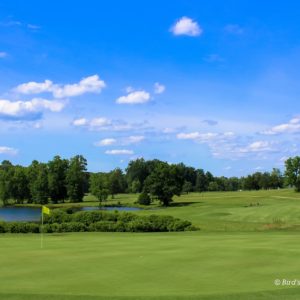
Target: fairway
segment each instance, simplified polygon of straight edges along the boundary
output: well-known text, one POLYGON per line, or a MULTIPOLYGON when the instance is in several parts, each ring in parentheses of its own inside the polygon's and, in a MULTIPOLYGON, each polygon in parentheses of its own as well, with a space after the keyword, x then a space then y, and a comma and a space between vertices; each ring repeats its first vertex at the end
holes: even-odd
MULTIPOLYGON (((254 191, 220 192, 188 193, 174 198, 174 202, 167 208, 159 206, 156 203, 143 210, 135 212, 138 214, 160 214, 169 215, 190 221, 195 225, 200 227, 202 231, 225 231, 229 232, 236 231, 263 231, 272 229, 291 230, 299 230, 300 226, 300 197, 299 193, 295 193, 293 189, 281 189, 279 190, 266 190, 254 191)), ((134 194, 119 194, 113 200, 109 200, 105 203, 108 205, 121 203, 121 205, 128 206, 134 205, 138 195, 134 194)), ((85 197, 84 201, 80 205, 94 206, 99 204, 95 198, 89 195, 85 197)), ((66 202, 65 206, 72 206, 66 202)))
POLYGON ((299 279, 300 243, 298 234, 294 233, 265 232, 261 233, 215 233, 185 232, 183 233, 135 234, 113 233, 79 233, 52 235, 45 235, 45 248, 40 250, 39 235, 0 235, 0 263, 1 267, 0 280, 0 299, 146 299, 297 299, 300 288, 290 287, 278 287, 274 285, 274 279, 299 279))

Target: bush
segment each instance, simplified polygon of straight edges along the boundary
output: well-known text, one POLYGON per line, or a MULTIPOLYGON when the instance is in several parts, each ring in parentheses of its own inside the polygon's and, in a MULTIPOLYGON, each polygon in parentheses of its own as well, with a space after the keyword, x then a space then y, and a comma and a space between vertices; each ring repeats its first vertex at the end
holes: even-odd
POLYGON ((123 213, 119 213, 118 216, 118 221, 124 222, 126 223, 134 220, 138 218, 138 216, 134 214, 126 212, 121 212, 123 213))
POLYGON ((60 224, 64 222, 70 222, 72 217, 72 214, 69 214, 66 210, 58 209, 53 209, 50 215, 45 215, 44 218, 44 223, 58 223, 60 224))
POLYGON ((112 232, 115 231, 114 226, 114 222, 106 221, 101 221, 103 222, 98 222, 90 224, 88 229, 90 230, 88 231, 108 232, 112 232))
POLYGON ((40 232, 40 228, 38 224, 34 223, 26 222, 15 222, 11 223, 7 223, 7 232, 14 233, 38 233, 40 232))
POLYGON ((45 224, 43 227, 43 232, 46 233, 51 233, 60 232, 60 225, 62 225, 57 223, 54 223, 50 224, 45 224))
POLYGON ((175 220, 173 221, 175 222, 170 223, 168 227, 168 230, 171 231, 184 231, 192 225, 191 222, 183 220, 177 219, 175 220))
POLYGON ((143 205, 150 205, 151 203, 151 199, 149 195, 147 194, 149 193, 141 193, 138 198, 137 203, 143 205))
POLYGON ((85 224, 78 222, 71 222, 67 223, 64 223, 60 224, 59 228, 59 232, 82 232, 87 231, 87 226, 85 224))
POLYGON ((7 223, 4 222, 0 222, 0 233, 4 233, 8 232, 8 228, 7 223))
MULTIPOLYGON (((45 218, 46 223, 45 223, 42 231, 46 233, 65 232, 81 232, 88 231, 111 232, 163 232, 174 231, 197 230, 197 228, 192 226, 191 222, 168 216, 153 215, 147 216, 141 216, 127 212, 109 212, 103 211, 77 212, 70 214, 63 210, 54 210, 49 217, 45 218)), ((0 222, 0 233, 10 232, 13 233, 39 233, 40 229, 39 224, 30 222, 14 222, 12 223, 0 222)))
POLYGON ((155 231, 153 225, 149 220, 143 217, 140 218, 129 223, 127 227, 129 232, 150 232, 155 231))
POLYGON ((151 221, 152 227, 156 229, 155 231, 164 232, 169 231, 173 231, 171 230, 172 226, 171 225, 173 224, 176 219, 171 216, 164 216, 154 215, 150 215, 149 218, 150 223, 151 221))

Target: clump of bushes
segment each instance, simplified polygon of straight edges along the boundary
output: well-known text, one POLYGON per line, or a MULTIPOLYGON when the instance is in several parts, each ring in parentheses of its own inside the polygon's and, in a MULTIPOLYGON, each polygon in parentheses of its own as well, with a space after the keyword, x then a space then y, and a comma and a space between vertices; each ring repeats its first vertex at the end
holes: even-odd
POLYGON ((151 199, 149 195, 150 194, 143 192, 145 193, 141 193, 138 198, 137 203, 143 205, 150 205, 151 203, 151 199))
MULTIPOLYGON (((113 212, 99 211, 79 212, 71 213, 68 211, 56 209, 52 211, 51 216, 45 216, 43 232, 48 233, 75 232, 155 232, 186 231, 197 230, 190 222, 169 216, 152 215, 146 216, 141 216, 127 212, 113 212)), ((38 223, 22 222, 16 222, 12 223, 6 222, 0 222, 0 233, 39 233, 41 229, 38 223)))
POLYGON ((35 223, 27 222, 0 222, 0 233, 39 233, 40 231, 40 225, 35 223))

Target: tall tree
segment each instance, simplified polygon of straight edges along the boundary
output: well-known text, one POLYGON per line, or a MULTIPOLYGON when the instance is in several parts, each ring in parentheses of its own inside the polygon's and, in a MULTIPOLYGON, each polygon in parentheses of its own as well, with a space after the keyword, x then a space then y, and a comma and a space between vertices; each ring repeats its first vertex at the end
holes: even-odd
POLYGON ((48 162, 48 177, 49 191, 49 195, 51 199, 55 204, 59 201, 63 201, 67 198, 66 177, 67 172, 69 163, 67 159, 61 159, 60 156, 55 156, 52 160, 48 162))
POLYGON ((287 159, 285 162, 285 172, 286 180, 289 185, 294 186, 296 191, 299 192, 300 192, 300 156, 295 156, 295 157, 287 159))
POLYGON ((195 187, 196 191, 201 192, 207 191, 208 189, 208 181, 205 174, 203 169, 198 169, 196 172, 196 183, 195 187))
POLYGON ((49 203, 48 202, 49 195, 48 184, 48 174, 47 165, 43 163, 39 163, 36 167, 36 175, 32 183, 31 184, 31 188, 32 198, 34 203, 43 204, 49 203))
POLYGON ((12 179, 14 167, 12 163, 7 160, 3 160, 0 166, 0 199, 2 203, 4 206, 8 204, 8 201, 11 196, 12 186, 12 179))
POLYGON ((114 195, 118 193, 122 193, 125 192, 125 179, 123 173, 121 169, 118 168, 109 173, 109 189, 110 193, 112 196, 113 199, 114 197, 114 195))
POLYGON ((5 206, 8 204, 9 196, 10 198, 9 183, 7 173, 5 170, 1 169, 0 170, 0 199, 2 202, 3 206, 5 206))
POLYGON ((12 198, 16 200, 16 202, 20 204, 24 202, 24 200, 28 200, 30 197, 29 184, 27 175, 26 168, 25 168, 21 166, 15 166, 13 169, 13 174, 11 177, 11 189, 10 193, 12 198))
POLYGON ((87 161, 82 155, 78 155, 70 159, 70 162, 69 167, 66 174, 66 179, 67 193, 70 200, 74 202, 80 202, 83 200, 85 188, 86 175, 85 174, 87 165, 87 161))
POLYGON ((276 168, 273 168, 271 173, 270 176, 270 182, 271 188, 275 188, 274 189, 278 188, 282 188, 283 186, 283 177, 281 172, 280 169, 276 168))
POLYGON ((90 175, 90 190, 91 194, 95 196, 98 199, 100 206, 102 202, 107 200, 109 193, 109 189, 108 178, 107 174, 103 173, 95 173, 90 175))
POLYGON ((169 165, 164 162, 159 162, 154 169, 145 181, 145 192, 149 192, 152 196, 158 198, 164 206, 168 206, 172 201, 173 195, 180 195, 184 181, 180 171, 176 165, 169 165))
POLYGON ((34 184, 37 178, 38 171, 39 167, 39 163, 37 160, 33 160, 31 164, 28 166, 27 171, 27 175, 29 188, 30 196, 28 200, 29 203, 32 203, 33 201, 33 196, 35 193, 35 188, 34 184))
POLYGON ((144 184, 145 179, 146 179, 150 172, 149 169, 148 162, 146 162, 142 157, 141 159, 137 159, 129 162, 129 163, 126 169, 126 176, 128 184, 130 187, 134 187, 135 192, 141 192, 144 184), (139 184, 136 183, 139 182, 139 184))

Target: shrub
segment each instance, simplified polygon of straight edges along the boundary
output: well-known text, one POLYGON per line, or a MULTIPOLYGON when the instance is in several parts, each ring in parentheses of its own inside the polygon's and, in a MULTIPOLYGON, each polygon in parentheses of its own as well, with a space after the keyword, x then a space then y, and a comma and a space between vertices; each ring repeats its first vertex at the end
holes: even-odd
POLYGON ((40 231, 39 225, 35 223, 25 222, 14 222, 12 223, 7 223, 7 232, 14 233, 39 233, 40 231))
POLYGON ((44 223, 58 223, 60 224, 64 222, 70 222, 73 215, 66 212, 68 211, 59 209, 55 209, 53 210, 52 210, 50 215, 45 215, 44 218, 44 223))
POLYGON ((133 232, 150 232, 155 231, 153 225, 150 221, 143 217, 140 218, 135 220, 129 223, 127 227, 128 231, 133 232))
POLYGON ((87 231, 87 226, 85 224, 78 222, 70 222, 68 223, 61 223, 59 227, 59 232, 82 232, 87 231))
POLYGON ((43 232, 46 233, 51 233, 60 232, 60 228, 61 224, 55 223, 51 223, 53 224, 45 224, 43 227, 43 232))
POLYGON ((138 198, 137 203, 143 205, 150 205, 151 203, 151 199, 148 193, 143 192, 143 193, 140 194, 138 198))
POLYGON ((114 222, 108 221, 101 221, 103 222, 98 222, 90 224, 88 229, 90 230, 88 231, 108 232, 110 232, 115 231, 114 226, 114 222))
POLYGON ((177 219, 176 218, 173 222, 168 225, 168 230, 171 231, 182 231, 186 230, 186 228, 190 227, 192 225, 191 222, 183 220, 177 219))
POLYGON ((175 219, 171 216, 165 216, 153 215, 148 216, 149 220, 152 224, 153 228, 157 229, 155 231, 165 232, 166 231, 170 231, 171 225, 174 221, 175 219))
POLYGON ((134 214, 126 212, 121 212, 123 213, 119 213, 118 216, 118 221, 124 222, 126 223, 134 220, 138 218, 138 216, 134 214))
MULTIPOLYGON (((72 214, 62 210, 54 210, 48 218, 47 218, 42 231, 46 233, 63 232, 80 232, 89 231, 112 232, 161 232, 174 231, 197 230, 197 228, 192 226, 191 222, 168 216, 153 215, 147 216, 141 216, 127 212, 108 212, 104 211, 76 212, 72 214)), ((39 224, 30 222, 14 222, 12 223, 0 222, 0 233, 10 232, 13 233, 36 233, 40 232, 39 224)))
POLYGON ((90 211, 88 212, 84 211, 80 211, 82 212, 77 212, 72 215, 71 220, 75 222, 79 222, 89 225, 89 224, 101 221, 117 221, 118 217, 118 212, 108 213, 110 212, 100 211, 90 211))
POLYGON ((0 222, 0 233, 6 233, 8 229, 7 223, 3 222, 0 222))

